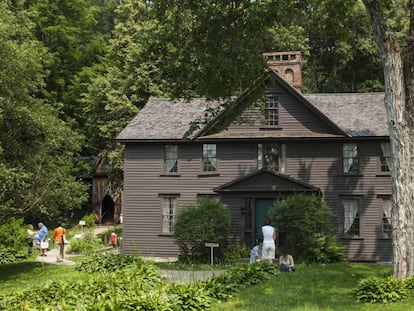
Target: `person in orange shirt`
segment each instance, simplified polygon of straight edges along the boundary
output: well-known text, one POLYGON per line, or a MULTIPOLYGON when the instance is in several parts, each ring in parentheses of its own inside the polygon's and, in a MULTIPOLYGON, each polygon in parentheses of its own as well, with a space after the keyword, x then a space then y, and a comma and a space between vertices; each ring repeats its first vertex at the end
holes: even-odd
POLYGON ((110 238, 110 243, 114 248, 117 247, 118 243, 117 234, 114 232, 112 232, 110 238))
POLYGON ((58 251, 57 258, 57 262, 62 262, 64 257, 64 252, 65 242, 64 244, 66 233, 66 229, 63 228, 61 223, 59 223, 57 227, 54 230, 53 241, 54 239, 55 246, 58 251))

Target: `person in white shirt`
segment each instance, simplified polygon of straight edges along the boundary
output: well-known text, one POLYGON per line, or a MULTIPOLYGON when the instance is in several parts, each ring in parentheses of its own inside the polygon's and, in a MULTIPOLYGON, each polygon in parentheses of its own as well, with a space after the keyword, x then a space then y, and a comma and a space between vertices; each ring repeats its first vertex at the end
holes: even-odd
POLYGON ((263 238, 262 259, 268 262, 268 263, 272 263, 275 258, 275 248, 276 230, 270 224, 270 219, 266 218, 265 220, 265 224, 262 228, 263 238))
POLYGON ((258 239, 258 244, 254 246, 251 250, 250 255, 250 263, 253 263, 260 262, 262 255, 262 251, 263 239, 258 239))

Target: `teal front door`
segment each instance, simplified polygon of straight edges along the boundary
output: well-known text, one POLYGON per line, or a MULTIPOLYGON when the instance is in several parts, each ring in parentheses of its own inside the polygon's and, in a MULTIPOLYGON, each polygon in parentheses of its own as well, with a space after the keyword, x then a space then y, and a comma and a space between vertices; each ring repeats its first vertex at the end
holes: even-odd
POLYGON ((272 208, 274 203, 274 199, 256 199, 255 202, 255 237, 256 241, 259 238, 263 238, 262 229, 263 224, 264 226, 264 221, 265 219, 268 215, 268 211, 272 208))

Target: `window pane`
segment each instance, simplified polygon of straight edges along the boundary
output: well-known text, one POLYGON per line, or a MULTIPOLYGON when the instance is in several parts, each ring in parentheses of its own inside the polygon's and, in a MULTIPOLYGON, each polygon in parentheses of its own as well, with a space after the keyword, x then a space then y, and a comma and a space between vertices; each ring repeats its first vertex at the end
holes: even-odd
POLYGON ((177 172, 178 168, 178 146, 176 145, 165 145, 164 149, 164 172, 170 173, 175 172, 177 172))
POLYGON ((162 222, 162 232, 167 233, 172 233, 173 227, 175 221, 176 205, 176 198, 174 197, 167 197, 163 199, 162 222))
POLYGON ((391 233, 392 235, 391 228, 391 215, 392 203, 391 199, 383 199, 383 216, 382 221, 383 233, 384 237, 391 238, 391 233))
POLYGON ((353 143, 348 143, 350 144, 343 144, 343 171, 344 173, 348 173, 352 172, 355 173, 359 172, 359 163, 358 152, 358 148, 357 144, 353 143))
POLYGON ((274 171, 279 171, 280 155, 281 146, 277 143, 268 143, 264 144, 258 144, 258 169, 265 168, 267 168, 274 171))
POLYGON ((388 172, 390 171, 391 163, 391 152, 390 143, 388 142, 385 142, 381 143, 381 157, 380 155, 381 171, 384 172, 388 172))
POLYGON ((358 200, 352 199, 345 199, 347 200, 343 200, 344 214, 344 234, 352 237, 355 236, 359 236, 360 230, 359 215, 359 211, 358 200))
POLYGON ((216 171, 217 167, 216 148, 216 144, 204 144, 203 147, 203 154, 202 158, 203 166, 203 171, 207 172, 216 171))
POLYGON ((271 126, 278 126, 279 115, 278 112, 278 97, 276 96, 268 96, 265 103, 266 107, 266 120, 265 124, 271 126))

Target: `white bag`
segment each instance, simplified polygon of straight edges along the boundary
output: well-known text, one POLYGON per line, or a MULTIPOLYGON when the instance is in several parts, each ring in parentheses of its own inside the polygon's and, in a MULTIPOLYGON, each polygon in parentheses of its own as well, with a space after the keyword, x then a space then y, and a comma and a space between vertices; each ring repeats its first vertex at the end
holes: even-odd
POLYGON ((49 247, 49 242, 47 241, 41 241, 40 244, 40 248, 43 249, 48 249, 49 247))
POLYGON ((67 240, 65 235, 63 235, 63 244, 69 244, 69 241, 67 240))

